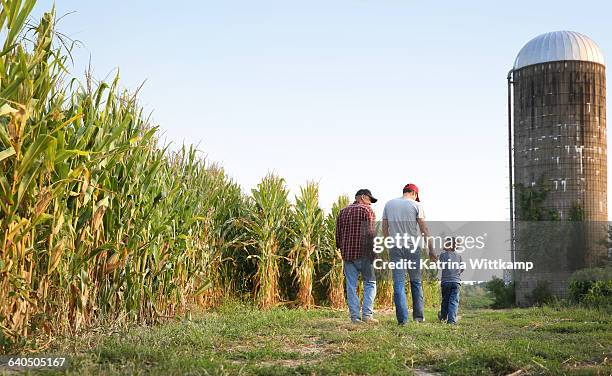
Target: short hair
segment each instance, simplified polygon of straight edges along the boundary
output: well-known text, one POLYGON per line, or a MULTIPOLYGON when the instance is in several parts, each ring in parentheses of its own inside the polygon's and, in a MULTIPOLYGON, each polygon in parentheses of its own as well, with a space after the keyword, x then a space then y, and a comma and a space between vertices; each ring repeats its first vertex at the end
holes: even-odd
POLYGON ((414 190, 410 188, 404 188, 403 191, 403 193, 409 193, 414 192, 414 190))

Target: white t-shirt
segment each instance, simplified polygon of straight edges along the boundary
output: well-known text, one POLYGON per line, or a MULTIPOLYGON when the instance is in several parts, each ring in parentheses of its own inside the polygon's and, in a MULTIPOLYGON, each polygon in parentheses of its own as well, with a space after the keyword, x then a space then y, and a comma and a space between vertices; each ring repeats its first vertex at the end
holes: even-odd
MULTIPOLYGON (((425 219, 425 216, 422 204, 412 199, 408 199, 403 197, 399 197, 391 200, 386 203, 383 212, 382 218, 388 222, 389 230, 389 236, 394 237, 398 236, 403 237, 407 235, 409 239, 417 239, 421 234, 421 232, 417 222, 417 218, 425 219)), ((408 243, 413 246, 413 242, 408 243)))

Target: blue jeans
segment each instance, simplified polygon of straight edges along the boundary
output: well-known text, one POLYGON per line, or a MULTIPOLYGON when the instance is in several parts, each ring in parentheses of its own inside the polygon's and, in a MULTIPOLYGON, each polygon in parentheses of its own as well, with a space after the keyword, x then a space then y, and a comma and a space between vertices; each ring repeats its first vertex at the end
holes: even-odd
POLYGON ((392 262, 399 262, 403 260, 412 261, 413 268, 405 269, 392 269, 393 279, 393 288, 394 292, 393 296, 396 312, 396 317, 399 324, 405 324, 408 320, 408 310, 405 285, 407 270, 409 275, 413 309, 413 319, 416 321, 423 321, 424 317, 424 300, 421 280, 420 257, 420 249, 412 253, 407 249, 398 249, 394 248, 390 250, 390 258, 392 262))
POLYGON ((459 303, 460 287, 460 283, 456 282, 442 282, 441 285, 442 295, 442 299, 440 315, 440 320, 444 321, 445 320, 450 324, 456 323, 456 319, 458 308, 459 303))
POLYGON ((364 319, 373 315, 373 306, 376 293, 376 278, 372 261, 364 257, 357 259, 343 262, 347 297, 350 317, 354 321, 362 318, 364 319), (360 272, 362 277, 364 288, 363 306, 362 311, 362 317, 360 314, 360 299, 357 294, 357 287, 358 279, 360 272))

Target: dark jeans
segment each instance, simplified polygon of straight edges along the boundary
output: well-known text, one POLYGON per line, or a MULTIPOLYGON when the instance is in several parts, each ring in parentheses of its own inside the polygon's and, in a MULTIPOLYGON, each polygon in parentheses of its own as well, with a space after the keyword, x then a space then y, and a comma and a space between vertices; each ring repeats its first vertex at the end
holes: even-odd
POLYGON ((460 283, 456 282, 441 282, 442 298, 440 317, 440 320, 445 321, 445 320, 450 324, 456 323, 456 319, 458 308, 459 303, 460 287, 460 283))

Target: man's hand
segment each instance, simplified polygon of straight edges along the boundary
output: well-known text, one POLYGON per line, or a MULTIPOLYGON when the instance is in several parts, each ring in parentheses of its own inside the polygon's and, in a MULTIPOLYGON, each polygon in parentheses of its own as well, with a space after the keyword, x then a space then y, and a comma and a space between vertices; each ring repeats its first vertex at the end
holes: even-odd
POLYGON ((439 259, 438 258, 433 249, 430 249, 429 252, 429 257, 430 261, 435 262, 439 259))
POLYGON ((417 218, 417 222, 421 231, 421 233, 424 238, 426 242, 426 247, 429 251, 429 258, 432 262, 436 262, 438 258, 437 257, 434 250, 433 249, 431 244, 429 241, 430 236, 428 227, 424 219, 422 218, 417 218))

